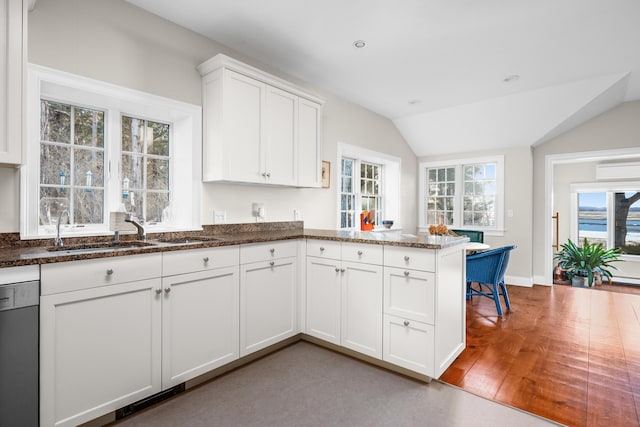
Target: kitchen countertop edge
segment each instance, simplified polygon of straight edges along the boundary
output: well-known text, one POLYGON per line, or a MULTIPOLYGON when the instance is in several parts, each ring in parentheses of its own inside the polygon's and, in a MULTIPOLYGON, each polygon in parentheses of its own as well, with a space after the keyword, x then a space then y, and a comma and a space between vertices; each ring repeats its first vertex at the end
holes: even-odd
POLYGON ((210 235, 218 240, 174 244, 151 239, 147 241, 153 245, 131 248, 71 254, 61 251, 48 251, 47 247, 36 246, 0 248, 0 268, 40 264, 44 264, 91 259, 175 251, 246 244, 261 243, 282 240, 311 239, 336 241, 350 243, 376 244, 381 245, 440 250, 468 242, 468 238, 464 237, 420 235, 406 235, 402 234, 314 229, 295 229, 291 230, 255 231, 210 235))

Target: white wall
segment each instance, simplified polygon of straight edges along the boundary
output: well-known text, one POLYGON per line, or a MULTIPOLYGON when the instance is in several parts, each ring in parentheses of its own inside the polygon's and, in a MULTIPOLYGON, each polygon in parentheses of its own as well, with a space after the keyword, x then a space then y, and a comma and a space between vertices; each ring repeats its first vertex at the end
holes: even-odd
POLYGON ((500 150, 460 153, 453 155, 425 157, 419 158, 419 162, 436 161, 497 155, 504 155, 505 197, 504 205, 505 215, 505 230, 503 236, 485 236, 485 242, 495 247, 513 244, 517 244, 517 249, 512 252, 507 273, 507 282, 515 284, 528 285, 532 284, 532 199, 532 191, 533 187, 532 176, 532 155, 530 147, 521 147, 500 150), (509 210, 513 210, 513 217, 508 217, 505 213, 509 210))
MULTIPOLYGON (((121 0, 38 0, 35 10, 29 14, 29 61, 38 64, 191 103, 201 105, 200 77, 195 67, 218 53, 224 53, 304 86, 327 99, 324 109, 323 159, 332 162, 331 189, 300 189, 221 184, 205 184, 202 205, 202 224, 213 224, 213 208, 226 210, 229 223, 251 221, 251 202, 264 202, 268 221, 293 220, 293 209, 299 210, 307 228, 336 228, 336 144, 342 141, 402 158, 402 223, 405 229, 416 229, 416 157, 390 120, 268 67, 188 30, 141 10, 121 0)), ((18 173, 13 169, 0 169, 0 232, 15 232, 19 231, 19 212, 18 173)), ((249 27, 238 31, 251 31, 249 27)))

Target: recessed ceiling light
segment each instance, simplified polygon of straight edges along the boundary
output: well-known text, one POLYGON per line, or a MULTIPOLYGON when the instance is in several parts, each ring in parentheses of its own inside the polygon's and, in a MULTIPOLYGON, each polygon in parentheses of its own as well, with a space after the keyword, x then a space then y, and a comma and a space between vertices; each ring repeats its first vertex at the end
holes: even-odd
POLYGON ((354 47, 359 49, 363 48, 367 46, 367 42, 364 40, 357 40, 352 43, 352 44, 354 47))
POLYGON ((515 74, 513 75, 508 76, 503 79, 503 82, 508 83, 514 82, 518 80, 519 80, 520 76, 515 74))

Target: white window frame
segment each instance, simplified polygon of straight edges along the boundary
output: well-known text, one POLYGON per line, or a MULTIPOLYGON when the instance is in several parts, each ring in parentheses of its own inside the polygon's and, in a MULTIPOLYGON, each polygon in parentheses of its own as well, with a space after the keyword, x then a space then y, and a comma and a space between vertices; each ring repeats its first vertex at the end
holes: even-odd
MULTIPOLYGON (((571 212, 570 225, 570 239, 578 244, 582 244, 578 240, 579 227, 578 220, 578 193, 606 193, 607 223, 608 224, 606 233, 607 247, 612 248, 614 243, 614 239, 615 227, 613 225, 615 221, 614 204, 614 193, 617 192, 637 191, 640 186, 640 181, 609 181, 605 182, 581 183, 570 184, 570 208, 571 212)), ((640 255, 622 254, 620 259, 638 262, 640 259, 640 255)))
POLYGON ((109 235, 109 212, 118 211, 121 201, 120 167, 121 163, 121 114, 171 124, 170 203, 171 219, 167 222, 145 226, 148 232, 184 231, 201 229, 200 210, 202 183, 201 175, 202 108, 198 106, 142 92, 116 85, 36 65, 29 63, 27 81, 25 164, 21 170, 21 239, 51 237, 55 230, 39 226, 39 205, 40 99, 44 98, 69 104, 85 106, 105 111, 105 183, 104 224, 75 228, 71 226, 62 227, 61 234, 65 236, 109 235))
MULTIPOLYGON (((356 160, 357 173, 355 173, 359 184, 360 172, 360 163, 363 162, 375 164, 382 166, 382 200, 384 216, 384 220, 388 219, 394 221, 394 225, 392 229, 401 229, 401 207, 400 203, 401 183, 401 158, 352 145, 340 142, 337 143, 337 157, 334 175, 334 180, 338 183, 336 219, 336 228, 341 229, 340 207, 341 188, 341 160, 344 157, 356 160)), ((360 198, 360 186, 354 183, 354 191, 356 194, 356 214, 361 205, 360 198)), ((375 231, 387 230, 380 224, 375 224, 375 231)), ((360 230, 359 220, 356 220, 356 226, 350 230, 360 230)))
POLYGON ((460 159, 455 159, 443 161, 423 162, 419 163, 419 192, 420 196, 419 205, 419 232, 427 232, 429 225, 426 221, 426 202, 428 194, 427 181, 427 170, 431 168, 439 168, 450 167, 456 169, 454 206, 453 213, 454 223, 449 228, 460 229, 479 230, 484 232, 487 236, 504 236, 504 156, 502 155, 460 159), (488 163, 496 163, 496 198, 495 202, 496 210, 496 221, 494 227, 467 226, 463 226, 463 165, 485 164, 488 163))

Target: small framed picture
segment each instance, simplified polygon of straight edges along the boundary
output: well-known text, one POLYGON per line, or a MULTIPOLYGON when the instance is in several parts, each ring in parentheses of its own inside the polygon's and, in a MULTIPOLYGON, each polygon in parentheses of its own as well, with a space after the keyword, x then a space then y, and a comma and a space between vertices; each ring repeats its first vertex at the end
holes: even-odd
POLYGON ((322 161, 321 176, 322 184, 322 188, 329 188, 330 186, 330 162, 326 161, 322 161))

